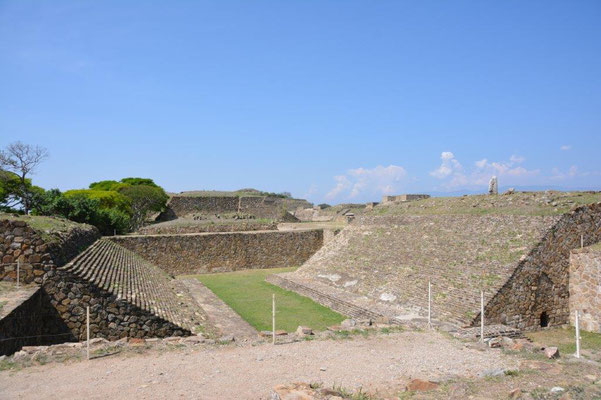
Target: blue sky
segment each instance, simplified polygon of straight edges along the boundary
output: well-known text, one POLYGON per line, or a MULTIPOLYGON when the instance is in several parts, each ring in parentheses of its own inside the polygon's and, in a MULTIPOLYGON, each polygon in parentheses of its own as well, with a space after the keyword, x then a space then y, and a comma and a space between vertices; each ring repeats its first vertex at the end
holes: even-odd
POLYGON ((491 174, 499 176, 500 186, 601 189, 601 2, 595 1, 209 1, 0 1, 0 147, 16 140, 47 147, 51 155, 33 178, 42 187, 79 188, 97 180, 136 176, 151 177, 169 191, 254 187, 332 203, 377 200, 385 193, 485 191, 491 174))

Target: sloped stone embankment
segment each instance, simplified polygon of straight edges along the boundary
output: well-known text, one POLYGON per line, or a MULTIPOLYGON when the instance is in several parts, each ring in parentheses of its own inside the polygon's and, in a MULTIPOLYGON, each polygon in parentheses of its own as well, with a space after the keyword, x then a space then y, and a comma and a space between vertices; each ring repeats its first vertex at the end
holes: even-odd
POLYGON ((52 303, 76 338, 83 339, 86 333, 86 306, 90 307, 92 337, 104 337, 112 340, 127 336, 132 337, 150 337, 185 336, 202 327, 206 318, 202 310, 186 292, 177 287, 175 281, 157 267, 144 260, 139 256, 109 240, 100 239, 66 266, 49 272, 45 277, 43 287, 50 297, 52 303))

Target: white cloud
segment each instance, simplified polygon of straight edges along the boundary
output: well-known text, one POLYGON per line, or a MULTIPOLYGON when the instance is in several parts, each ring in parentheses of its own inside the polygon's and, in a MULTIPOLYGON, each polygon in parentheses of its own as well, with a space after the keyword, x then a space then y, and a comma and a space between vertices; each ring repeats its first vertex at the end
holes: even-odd
POLYGON ((570 145, 563 145, 559 148, 561 149, 559 150, 566 151, 570 150, 572 146, 570 145))
POLYGON ((442 164, 438 168, 429 174, 441 180, 445 180, 442 186, 447 189, 455 189, 467 186, 472 186, 487 185, 491 176, 495 175, 500 178, 506 177, 502 184, 519 183, 525 179, 539 174, 541 170, 529 170, 519 164, 523 163, 526 159, 522 156, 516 155, 511 155, 508 161, 490 161, 485 158, 474 162, 474 168, 468 171, 465 170, 451 152, 443 152, 441 155, 442 164))
POLYGON ((351 183, 346 176, 342 175, 338 176, 333 177, 337 182, 336 186, 329 191, 326 195, 325 198, 328 200, 332 200, 339 196, 342 192, 348 189, 351 185, 351 183))
POLYGON ((447 177, 455 172, 462 170, 462 166, 455 158, 453 153, 445 151, 441 153, 441 165, 435 170, 430 172, 430 176, 431 175, 437 178, 442 179, 447 177))
POLYGON ((366 195, 376 195, 391 194, 399 191, 406 180, 408 176, 407 171, 402 166, 390 165, 386 167, 380 166, 371 169, 362 167, 348 170, 346 174, 333 177, 337 183, 325 196, 327 200, 333 200, 339 198, 354 199, 366 195))

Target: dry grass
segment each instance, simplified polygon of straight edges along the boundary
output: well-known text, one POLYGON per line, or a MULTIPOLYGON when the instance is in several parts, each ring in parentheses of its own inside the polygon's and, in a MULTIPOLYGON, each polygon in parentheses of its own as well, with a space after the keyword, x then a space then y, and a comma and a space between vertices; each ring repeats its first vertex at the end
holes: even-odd
POLYGON ((381 205, 370 211, 365 211, 365 215, 523 215, 536 216, 561 215, 576 207, 601 201, 601 192, 565 192, 552 191, 548 192, 520 192, 509 195, 490 196, 486 195, 476 195, 457 197, 439 197, 404 203, 381 205))

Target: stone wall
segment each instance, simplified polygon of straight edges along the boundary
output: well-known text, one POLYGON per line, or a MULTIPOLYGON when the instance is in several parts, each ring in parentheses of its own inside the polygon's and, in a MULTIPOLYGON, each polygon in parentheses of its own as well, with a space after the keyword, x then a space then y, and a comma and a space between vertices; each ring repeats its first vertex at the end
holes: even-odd
POLYGON ((571 251, 570 259, 569 294, 570 323, 575 324, 575 311, 578 310, 580 314, 580 327, 585 330, 593 332, 601 332, 601 245, 571 251))
POLYGON ((393 202, 405 202, 410 201, 421 200, 430 198, 430 195, 424 194, 401 194, 403 195, 390 196, 386 195, 382 197, 382 202, 383 204, 393 202))
POLYGON ((285 211, 292 211, 299 207, 309 207, 312 205, 305 200, 299 199, 288 199, 276 197, 264 196, 247 196, 243 197, 231 196, 218 196, 214 197, 202 196, 172 196, 168 204, 168 210, 161 214, 158 219, 164 221, 177 218, 181 218, 194 213, 209 214, 234 213, 240 213, 249 214, 262 219, 272 219, 277 220, 281 219, 285 211))
POLYGON ((60 317, 55 308, 51 306, 48 296, 41 287, 34 287, 31 292, 27 293, 28 298, 0 320, 0 355, 10 355, 24 346, 31 346, 48 345, 77 340, 60 317))
POLYGON ((102 337, 112 341, 124 337, 153 337, 186 336, 192 333, 176 325, 129 302, 102 288, 71 273, 57 269, 46 274, 43 287, 48 294, 52 305, 57 311, 61 318, 77 340, 86 340, 86 307, 90 306, 90 325, 91 337, 102 337))
POLYGON ((17 276, 17 262, 20 261, 20 281, 24 283, 41 283, 43 275, 54 267, 63 265, 92 243, 100 236, 97 229, 88 225, 81 224, 64 232, 45 233, 35 230, 24 221, 4 219, 0 221, 0 280, 15 281, 17 276))
POLYGON ((204 232, 208 233, 223 232, 239 232, 254 231, 277 230, 277 223, 258 223, 251 220, 247 222, 233 223, 199 223, 177 224, 178 221, 173 221, 161 223, 144 227, 137 232, 142 235, 167 234, 176 234, 199 233, 204 232))
POLYGON ((310 231, 279 231, 232 233, 192 234, 183 235, 119 236, 109 238, 117 243, 133 251, 173 275, 230 271, 245 269, 287 267, 300 266, 323 245, 323 230, 312 230, 310 231))
MULTIPOLYGON (((505 324, 521 329, 535 329, 539 327, 566 324, 569 320, 569 281, 570 251, 580 247, 581 235, 584 235, 584 245, 587 246, 601 241, 601 202, 586 206, 582 206, 564 215, 518 265, 511 276, 485 307, 485 315, 487 321, 505 324)), ((476 326, 479 322, 479 316, 473 322, 476 326)))

